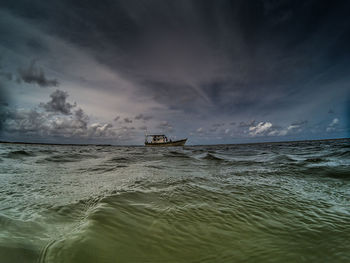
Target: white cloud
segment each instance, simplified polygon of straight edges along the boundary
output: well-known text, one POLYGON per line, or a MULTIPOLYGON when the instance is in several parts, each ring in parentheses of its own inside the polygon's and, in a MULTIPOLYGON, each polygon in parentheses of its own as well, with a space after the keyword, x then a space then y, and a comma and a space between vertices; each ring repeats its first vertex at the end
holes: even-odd
POLYGON ((284 136, 288 134, 288 130, 282 130, 276 135, 284 136))
POLYGON ((330 123, 326 129, 327 132, 331 132, 336 130, 336 126, 337 127, 339 123, 339 119, 338 118, 334 118, 331 123, 330 123))
POLYGON ((331 124, 331 126, 337 125, 339 123, 339 119, 338 118, 334 118, 331 124))
POLYGON ((285 127, 274 126, 272 125, 265 133, 270 136, 284 136, 288 135, 302 132, 305 126, 308 122, 307 120, 303 120, 301 121, 297 121, 290 124, 289 126, 285 127))
POLYGON ((262 135, 266 134, 271 128, 272 127, 272 123, 270 122, 260 122, 255 126, 250 126, 249 129, 249 135, 253 136, 262 135))
POLYGON ((89 136, 96 137, 112 137, 116 135, 115 131, 112 130, 113 125, 109 123, 103 124, 98 123, 94 123, 89 127, 88 132, 89 136))

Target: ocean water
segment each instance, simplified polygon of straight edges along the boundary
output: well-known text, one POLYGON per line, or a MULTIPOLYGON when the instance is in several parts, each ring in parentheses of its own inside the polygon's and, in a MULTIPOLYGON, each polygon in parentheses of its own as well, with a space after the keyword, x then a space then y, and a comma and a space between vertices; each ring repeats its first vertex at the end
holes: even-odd
POLYGON ((239 145, 200 146, 172 148, 30 145, 0 144, 0 263, 21 262, 132 262, 350 262, 350 140, 324 141, 239 145))

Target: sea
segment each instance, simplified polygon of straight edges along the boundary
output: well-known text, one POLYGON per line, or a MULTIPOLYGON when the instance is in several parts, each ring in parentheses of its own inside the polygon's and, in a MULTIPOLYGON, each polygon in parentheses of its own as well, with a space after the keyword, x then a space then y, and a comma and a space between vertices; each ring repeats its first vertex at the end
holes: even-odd
POLYGON ((350 262, 350 139, 337 140, 206 146, 190 146, 170 148, 103 146, 0 144, 0 263, 49 262, 76 263, 103 262, 259 262, 350 262))

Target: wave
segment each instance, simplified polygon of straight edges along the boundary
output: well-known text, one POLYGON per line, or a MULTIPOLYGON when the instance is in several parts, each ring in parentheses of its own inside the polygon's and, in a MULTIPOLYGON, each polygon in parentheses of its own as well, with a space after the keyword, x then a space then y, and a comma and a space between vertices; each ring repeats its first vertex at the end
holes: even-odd
POLYGON ((6 158, 15 159, 21 159, 27 157, 32 157, 36 155, 32 152, 23 150, 18 150, 16 151, 12 151, 6 154, 5 156, 6 158))
MULTIPOLYGON (((240 247, 244 242, 244 249, 258 257, 262 261, 269 261, 271 255, 263 255, 257 254, 255 243, 262 242, 263 246, 277 249, 282 251, 281 260, 290 252, 290 247, 297 248, 313 244, 315 234, 324 242, 329 241, 330 234, 336 238, 337 245, 343 243, 349 232, 346 227, 347 217, 338 213, 333 216, 322 203, 316 202, 308 203, 302 199, 306 196, 295 195, 286 195, 283 191, 266 186, 260 185, 258 189, 236 186, 232 185, 231 191, 213 187, 210 183, 204 184, 195 184, 190 180, 186 179, 177 187, 160 191, 127 191, 109 195, 93 202, 83 201, 70 206, 66 211, 63 207, 64 215, 70 215, 71 211, 77 210, 83 210, 86 203, 88 208, 80 222, 69 232, 47 245, 42 254, 43 262, 59 261, 66 262, 114 262, 116 257, 123 262, 156 262, 170 262, 175 258, 184 259, 178 262, 191 262, 193 258, 193 253, 206 255, 221 255, 226 251, 230 252, 227 256, 237 260, 235 252, 231 252, 233 247, 240 247), (233 237, 240 235, 242 232, 247 233, 238 239, 233 237), (292 237, 286 241, 286 236, 292 237)), ((295 259, 301 255, 295 252, 295 259)), ((345 252, 341 245, 339 251, 345 252)), ((158 190, 163 186, 157 186, 158 190)))
POLYGON ((313 157, 315 158, 308 158, 302 162, 305 164, 309 164, 310 163, 314 164, 321 163, 327 161, 325 158, 317 157, 313 157))
POLYGON ((88 172, 104 173, 111 172, 118 170, 122 168, 125 168, 129 166, 127 165, 119 164, 115 165, 111 165, 103 164, 101 165, 99 165, 91 167, 85 168, 81 168, 81 171, 88 172))
POLYGON ((114 162, 120 162, 118 161, 122 162, 125 161, 126 162, 131 160, 129 158, 121 157, 114 157, 110 159, 109 160, 109 161, 114 162))
POLYGON ((165 157, 176 158, 187 159, 191 159, 192 157, 186 154, 186 153, 174 151, 170 151, 170 152, 164 154, 165 157))
POLYGON ((48 162, 61 163, 70 162, 74 162, 88 159, 92 158, 96 158, 99 156, 91 154, 72 153, 65 153, 63 154, 56 154, 52 156, 46 157, 43 159, 37 161, 37 163, 48 162))
POLYGON ((350 173, 349 166, 340 166, 340 165, 336 167, 320 166, 322 167, 312 167, 308 168, 303 172, 307 175, 312 176, 312 175, 317 176, 328 177, 332 178, 341 179, 350 180, 350 173))
POLYGON ((37 151, 41 154, 51 154, 55 152, 56 151, 48 149, 45 149, 37 151))
POLYGON ((118 157, 113 157, 107 160, 106 162, 109 163, 122 163, 122 164, 126 163, 130 163, 136 161, 132 158, 124 157, 116 156, 118 157))
POLYGON ((326 157, 330 157, 345 158, 350 158, 350 152, 349 150, 347 151, 338 151, 332 152, 324 156, 326 157))
POLYGON ((276 153, 277 156, 275 157, 271 160, 269 161, 272 163, 280 163, 291 164, 297 162, 297 160, 288 155, 282 154, 278 154, 276 153))
POLYGON ((209 152, 204 155, 206 156, 201 157, 202 160, 217 161, 221 162, 226 161, 228 161, 221 157, 219 157, 216 155, 212 153, 209 153, 209 152))

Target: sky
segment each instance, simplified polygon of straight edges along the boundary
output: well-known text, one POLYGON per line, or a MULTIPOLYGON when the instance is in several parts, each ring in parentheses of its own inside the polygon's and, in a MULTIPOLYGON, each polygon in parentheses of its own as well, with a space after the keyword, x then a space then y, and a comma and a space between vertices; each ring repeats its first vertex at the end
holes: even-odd
POLYGON ((350 1, 288 0, 231 1, 187 0, 54 0, 50 1, 30 0, 3 1, 0 5, 0 140, 9 141, 58 143, 102 143, 118 145, 144 144, 144 133, 164 133, 174 139, 188 138, 188 144, 216 144, 339 138, 350 137, 350 1))

